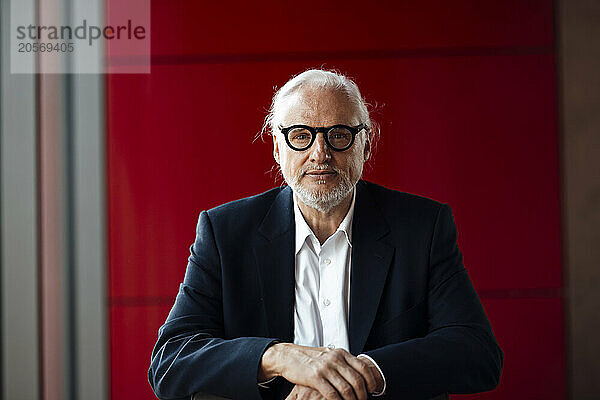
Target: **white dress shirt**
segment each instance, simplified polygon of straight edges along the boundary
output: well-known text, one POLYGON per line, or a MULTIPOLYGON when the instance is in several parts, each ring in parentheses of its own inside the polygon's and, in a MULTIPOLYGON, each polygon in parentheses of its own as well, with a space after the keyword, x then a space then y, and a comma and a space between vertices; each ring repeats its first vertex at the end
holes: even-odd
MULTIPOLYGON (((348 323, 349 319, 352 234, 352 224, 356 194, 355 189, 349 211, 335 232, 321 245, 305 220, 294 197, 295 237, 295 295, 294 318, 294 344, 316 347, 342 348, 349 352, 348 323)), ((386 383, 383 373, 375 361, 365 353, 358 356, 368 358, 377 368, 383 377, 384 385, 383 390, 375 395, 381 395, 385 393, 386 383)))
POLYGON ((348 326, 351 248, 351 230, 354 206, 354 196, 348 212, 335 232, 321 245, 304 218, 294 197, 294 209, 296 236, 295 245, 295 294, 294 317, 294 343, 305 346, 317 347, 342 348, 349 351, 348 326))

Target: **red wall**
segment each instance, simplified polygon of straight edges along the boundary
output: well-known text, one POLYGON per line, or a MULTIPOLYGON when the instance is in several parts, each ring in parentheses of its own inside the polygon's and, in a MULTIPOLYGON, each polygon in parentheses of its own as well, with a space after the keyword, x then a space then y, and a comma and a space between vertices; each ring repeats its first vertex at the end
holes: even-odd
POLYGON ((558 149, 552 2, 508 0, 500 2, 465 1, 353 2, 307 1, 293 5, 282 2, 212 2, 157 0, 152 2, 152 74, 107 76, 110 343, 112 399, 153 399, 146 375, 157 330, 167 315, 183 275, 199 212, 227 201, 261 192, 279 183, 269 171, 272 165, 270 144, 252 140, 261 127, 275 85, 281 86, 291 75, 315 65, 338 69, 355 78, 368 101, 377 106, 373 117, 381 124, 382 136, 375 159, 365 178, 395 189, 421 194, 449 203, 455 212, 465 263, 480 294, 505 355, 505 367, 499 389, 490 393, 468 397, 487 399, 565 399, 558 149))

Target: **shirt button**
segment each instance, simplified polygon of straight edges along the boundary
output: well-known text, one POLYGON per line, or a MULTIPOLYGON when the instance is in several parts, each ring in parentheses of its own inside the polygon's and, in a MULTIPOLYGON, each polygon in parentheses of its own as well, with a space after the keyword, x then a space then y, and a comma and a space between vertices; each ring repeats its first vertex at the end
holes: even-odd
POLYGON ((335 349, 336 347, 334 346, 336 345, 330 344, 326 346, 330 349, 335 349))
POLYGON ((327 257, 324 261, 325 264, 327 265, 331 264, 331 260, 328 258, 327 257))
POLYGON ((323 305, 326 307, 330 305, 331 303, 329 299, 324 299, 323 301, 323 305))

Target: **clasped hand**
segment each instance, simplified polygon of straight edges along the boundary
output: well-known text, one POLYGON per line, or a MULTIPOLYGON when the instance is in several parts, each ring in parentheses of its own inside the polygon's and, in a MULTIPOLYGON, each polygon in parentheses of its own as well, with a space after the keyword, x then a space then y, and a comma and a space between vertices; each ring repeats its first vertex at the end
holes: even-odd
POLYGON ((301 346, 289 343, 278 343, 268 348, 262 356, 258 379, 263 381, 275 376, 281 376, 296 385, 287 399, 316 399, 323 398, 329 400, 366 400, 368 394, 379 391, 383 385, 383 379, 377 369, 368 359, 356 357, 342 349, 321 348, 301 346))

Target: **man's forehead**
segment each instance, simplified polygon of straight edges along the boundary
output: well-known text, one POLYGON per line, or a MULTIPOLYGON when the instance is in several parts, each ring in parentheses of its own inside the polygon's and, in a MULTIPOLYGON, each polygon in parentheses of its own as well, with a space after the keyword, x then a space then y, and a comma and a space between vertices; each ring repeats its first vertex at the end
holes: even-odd
POLYGON ((305 124, 317 126, 326 126, 340 123, 347 124, 355 124, 359 122, 356 114, 356 109, 344 93, 332 89, 312 88, 308 88, 299 90, 288 97, 283 105, 282 118, 283 125, 298 124, 305 124))

